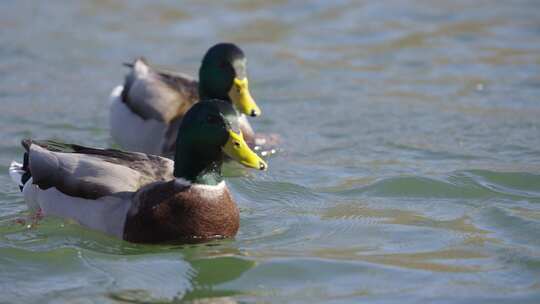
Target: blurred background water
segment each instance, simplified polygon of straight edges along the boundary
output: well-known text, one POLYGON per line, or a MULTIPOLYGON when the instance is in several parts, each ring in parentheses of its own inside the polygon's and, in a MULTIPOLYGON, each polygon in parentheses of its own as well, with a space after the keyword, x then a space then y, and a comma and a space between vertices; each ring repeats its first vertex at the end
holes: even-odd
POLYGON ((540 291, 540 1, 225 1, 47 1, 5 0, 0 2, 0 199, 0 303, 104 303, 189 301, 198 303, 539 303, 540 291), (268 173, 251 172, 226 180, 241 209, 241 229, 236 239, 191 246, 150 246, 129 244, 80 227, 69 221, 49 218, 30 228, 18 221, 27 217, 23 198, 6 173, 10 160, 21 158, 20 138, 54 138, 99 147, 111 146, 108 127, 108 94, 127 72, 120 64, 143 54, 156 65, 196 75, 202 55, 213 43, 232 40, 246 51, 252 92, 263 111, 263 117, 251 120, 257 132, 281 134, 283 151, 270 159, 268 173))

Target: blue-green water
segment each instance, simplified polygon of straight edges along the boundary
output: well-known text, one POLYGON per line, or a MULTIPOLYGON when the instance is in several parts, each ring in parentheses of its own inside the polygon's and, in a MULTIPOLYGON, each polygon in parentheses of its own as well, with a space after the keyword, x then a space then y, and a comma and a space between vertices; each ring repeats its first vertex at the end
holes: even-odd
POLYGON ((0 171, 0 232, 0 303, 105 303, 189 301, 199 303, 540 303, 540 2, 534 1, 232 1, 220 4, 209 1, 6 1, 0 2, 0 171), (126 243, 83 228, 71 222, 48 218, 29 228, 16 220, 28 217, 22 197, 7 175, 9 161, 21 158, 20 138, 53 138, 100 147, 111 146, 108 128, 108 94, 127 71, 120 64, 141 55, 162 66, 195 74, 205 49, 219 41, 235 41, 247 52, 252 93, 263 110, 263 117, 251 121, 259 132, 280 134, 283 150, 269 160, 270 169, 267 173, 250 172, 226 179, 241 209, 241 230, 235 239, 194 246, 151 246, 126 243))

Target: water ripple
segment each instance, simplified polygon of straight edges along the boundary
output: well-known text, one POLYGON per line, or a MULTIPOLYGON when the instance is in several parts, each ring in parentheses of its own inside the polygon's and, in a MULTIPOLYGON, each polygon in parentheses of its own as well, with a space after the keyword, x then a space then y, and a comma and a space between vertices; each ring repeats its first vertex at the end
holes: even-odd
POLYGON ((486 199, 496 197, 510 197, 537 200, 540 196, 540 192, 536 191, 540 188, 540 176, 531 173, 511 172, 497 172, 482 170, 457 171, 446 177, 437 179, 420 176, 401 176, 384 178, 366 185, 361 181, 359 186, 353 186, 359 182, 346 180, 340 185, 322 188, 323 192, 347 196, 393 197, 414 198, 476 199, 486 199))

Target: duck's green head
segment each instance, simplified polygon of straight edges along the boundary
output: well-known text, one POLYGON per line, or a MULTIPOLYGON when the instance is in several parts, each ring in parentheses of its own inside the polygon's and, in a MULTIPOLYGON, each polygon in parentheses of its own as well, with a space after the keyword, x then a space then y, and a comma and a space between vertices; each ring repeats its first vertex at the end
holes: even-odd
POLYGON ((246 58, 242 50, 234 44, 230 43, 219 43, 210 48, 204 56, 199 73, 199 94, 201 100, 210 99, 214 98, 231 101, 240 112, 253 117, 261 115, 261 111, 250 94, 246 69, 246 58))
POLYGON ((230 103, 222 100, 207 100, 196 103, 184 116, 178 132, 174 175, 188 180, 195 183, 206 184, 217 184, 222 180, 221 173, 221 166, 225 155, 245 166, 265 171, 268 165, 255 153, 250 149, 244 140, 239 127, 237 114, 230 103))

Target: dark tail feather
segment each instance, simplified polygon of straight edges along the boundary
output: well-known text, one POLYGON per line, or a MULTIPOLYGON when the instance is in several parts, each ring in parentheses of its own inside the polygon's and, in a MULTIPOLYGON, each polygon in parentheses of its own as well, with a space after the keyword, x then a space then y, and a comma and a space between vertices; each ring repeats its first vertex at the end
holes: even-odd
MULTIPOLYGON (((31 178, 31 174, 29 164, 29 156, 28 152, 25 152, 23 156, 23 165, 22 170, 24 170, 24 174, 22 175, 21 180, 22 184, 25 185, 27 181, 31 178)), ((22 191, 23 190, 23 186, 20 186, 20 190, 22 191)))

